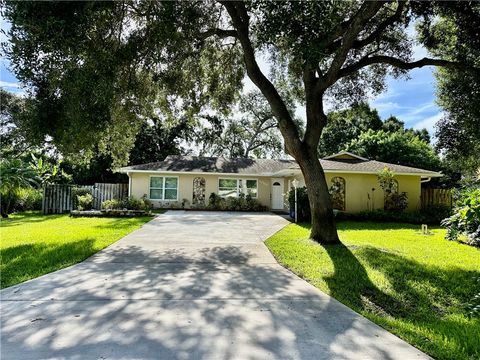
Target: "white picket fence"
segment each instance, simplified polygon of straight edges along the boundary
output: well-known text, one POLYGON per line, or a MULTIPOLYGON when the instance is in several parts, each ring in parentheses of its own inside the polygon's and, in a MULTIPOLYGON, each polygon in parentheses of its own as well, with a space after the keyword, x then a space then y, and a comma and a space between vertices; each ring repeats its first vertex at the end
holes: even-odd
POLYGON ((107 183, 96 183, 93 185, 64 185, 62 184, 46 185, 43 190, 42 211, 43 214, 56 214, 67 213, 74 209, 74 189, 77 188, 86 189, 90 191, 93 197, 93 208, 99 210, 103 201, 114 199, 121 199, 128 196, 128 184, 118 183, 119 184, 107 183))

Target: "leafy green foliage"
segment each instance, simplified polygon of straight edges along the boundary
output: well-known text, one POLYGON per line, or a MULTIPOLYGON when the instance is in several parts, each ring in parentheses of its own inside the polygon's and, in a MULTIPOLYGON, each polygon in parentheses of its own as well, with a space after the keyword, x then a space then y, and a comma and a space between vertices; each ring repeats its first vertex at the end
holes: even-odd
POLYGON ((112 156, 114 166, 127 163, 129 150, 133 147, 137 133, 154 108, 161 115, 162 121, 175 123, 177 119, 187 118, 190 122, 207 103, 210 109, 225 111, 238 92, 243 74, 238 46, 225 45, 198 37, 198 32, 210 28, 217 17, 218 7, 215 3, 204 3, 200 6, 190 3, 141 1, 135 4, 128 2, 97 3, 93 2, 66 3, 54 2, 49 4, 33 3, 5 3, 4 14, 12 23, 10 34, 12 40, 7 50, 19 79, 32 86, 35 93, 38 116, 31 119, 30 129, 41 137, 49 134, 62 153, 91 156, 96 148, 101 152, 112 156))
POLYGON ((377 178, 379 185, 383 190, 384 194, 384 210, 391 211, 401 212, 405 210, 408 206, 408 196, 406 192, 398 193, 398 183, 395 178, 395 174, 389 167, 386 167, 377 173, 377 178))
MULTIPOLYGON (((235 157, 245 157, 268 158, 277 157, 283 154, 283 143, 277 122, 268 103, 260 92, 256 91, 252 91, 241 96, 237 105, 238 112, 237 116, 231 116, 224 118, 214 119, 210 116, 210 126, 206 126, 197 137, 197 141, 201 146, 200 155, 235 157)), ((293 103, 289 103, 290 110, 294 108, 293 103)))
POLYGON ((361 133, 365 132, 369 129, 378 130, 382 129, 383 123, 375 109, 371 109, 369 105, 365 103, 361 103, 355 105, 350 108, 338 111, 333 111, 328 114, 328 122, 322 133, 318 150, 320 158, 337 153, 345 149, 345 146, 353 140, 359 137, 361 133))
POLYGON ((233 197, 223 198, 215 193, 210 193, 207 209, 211 210, 242 211, 247 211, 262 212, 268 209, 263 205, 256 199, 252 198, 249 194, 246 195, 242 193, 237 197, 233 197))
POLYGON ((382 122, 377 112, 364 102, 339 111, 333 111, 328 114, 328 122, 322 133, 318 151, 321 158, 345 150, 353 152, 368 158, 391 163, 397 163, 410 166, 438 170, 441 164, 440 160, 430 143, 430 137, 426 129, 418 130, 405 128, 405 123, 392 116, 382 122))
MULTIPOLYGON (((311 220, 311 216, 310 207, 308 196, 307 189, 306 187, 298 187, 297 190, 297 220, 300 222, 307 222, 311 220)), ((294 215, 295 207, 295 189, 291 188, 288 194, 288 200, 290 208, 290 213, 294 215)))
POLYGON ((93 207, 93 198, 92 194, 88 193, 84 194, 86 195, 76 195, 78 207, 77 207, 79 211, 91 210, 93 207))
POLYGON ((383 223, 387 222, 396 223, 421 224, 440 225, 442 220, 451 215, 452 211, 448 206, 442 205, 432 205, 424 209, 411 212, 387 211, 379 209, 375 210, 363 211, 356 213, 338 213, 336 217, 340 220, 347 220, 362 221, 379 222, 383 223))
POLYGON ((460 68, 456 69, 437 69, 436 74, 438 103, 444 110, 444 116, 436 125, 436 148, 443 153, 446 161, 450 167, 467 175, 474 174, 480 166, 480 161, 477 155, 480 151, 479 139, 480 135, 480 35, 478 31, 480 27, 480 3, 476 1, 466 1, 462 2, 444 2, 441 7, 437 3, 437 11, 441 14, 436 21, 419 23, 420 39, 433 55, 473 65, 475 69, 460 68))
POLYGON ((21 188, 14 192, 17 198, 13 207, 13 211, 16 212, 28 211, 37 210, 41 210, 43 197, 41 189, 29 188, 21 188))
POLYGON ((8 214, 13 211, 19 198, 19 190, 26 188, 31 188, 38 185, 39 181, 39 178, 33 169, 19 159, 7 157, 0 159, 0 172, 1 176, 0 189, 0 208, 2 217, 8 217, 8 214))
POLYGON ((376 131, 372 130, 368 130, 360 135, 357 139, 353 140, 346 146, 346 150, 352 152, 361 156, 381 161, 432 170, 439 170, 441 163, 438 156, 430 145, 411 132, 407 131, 387 132, 383 130, 376 131))
POLYGON ((56 183, 68 183, 72 181, 72 175, 66 173, 64 169, 61 168, 62 160, 58 160, 56 164, 53 164, 47 161, 45 161, 43 157, 36 157, 33 153, 31 154, 32 160, 30 164, 32 168, 41 180, 41 185, 56 183))
POLYGON ((121 199, 113 199, 102 202, 102 209, 109 210, 125 209, 130 210, 149 210, 153 208, 152 203, 145 197, 138 199, 132 196, 121 199))
POLYGON ((467 189, 460 193, 459 198, 453 211, 453 215, 443 221, 442 220, 442 225, 447 227, 446 239, 451 240, 458 240, 461 235, 466 236, 468 244, 475 246, 480 246, 480 188, 474 189, 467 189))

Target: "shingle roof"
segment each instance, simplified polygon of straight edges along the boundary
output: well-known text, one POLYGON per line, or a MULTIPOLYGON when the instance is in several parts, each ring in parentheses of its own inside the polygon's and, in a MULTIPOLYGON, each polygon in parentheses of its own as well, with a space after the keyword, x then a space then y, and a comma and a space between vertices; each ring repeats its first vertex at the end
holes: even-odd
POLYGON ((161 171, 190 172, 236 173, 243 174, 254 174, 273 173, 296 165, 296 161, 290 160, 258 159, 240 158, 207 157, 187 156, 168 156, 164 161, 144 164, 131 166, 122 168, 122 171, 140 170, 161 171))
MULTIPOLYGON (((130 166, 121 168, 121 172, 137 171, 182 172, 212 173, 260 175, 271 175, 283 170, 292 170, 299 169, 299 165, 293 160, 261 159, 235 158, 186 156, 178 156, 169 156, 163 161, 130 166)), ((375 173, 381 170, 386 166, 396 173, 403 173, 433 176, 441 174, 432 171, 405 166, 381 162, 373 160, 347 159, 321 159, 321 164, 325 171, 338 171, 370 173, 375 173)))

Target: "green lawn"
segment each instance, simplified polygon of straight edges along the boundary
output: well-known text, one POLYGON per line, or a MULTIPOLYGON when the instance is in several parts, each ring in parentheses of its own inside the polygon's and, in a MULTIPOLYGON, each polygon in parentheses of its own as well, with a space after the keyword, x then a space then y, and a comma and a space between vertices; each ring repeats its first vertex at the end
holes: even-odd
POLYGON ((433 228, 434 235, 426 236, 419 234, 420 226, 407 224, 342 222, 337 225, 343 245, 322 246, 308 239, 309 231, 308 226, 291 224, 267 240, 266 244, 279 262, 323 291, 388 330, 437 359, 480 359, 480 318, 468 319, 464 305, 479 291, 480 263, 480 250, 469 246, 444 240, 445 229, 433 228))
POLYGON ((71 265, 79 262, 116 241, 153 218, 150 217, 124 218, 72 218, 67 215, 42 215, 32 212, 11 215, 8 219, 2 219, 0 224, 1 288, 7 287, 71 265))

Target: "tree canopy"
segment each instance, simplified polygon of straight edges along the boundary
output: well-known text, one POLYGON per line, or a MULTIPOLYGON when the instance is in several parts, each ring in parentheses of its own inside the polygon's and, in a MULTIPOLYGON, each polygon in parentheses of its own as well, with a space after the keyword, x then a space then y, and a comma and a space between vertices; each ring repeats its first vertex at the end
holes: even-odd
MULTIPOLYGON (((210 126, 206 127, 196 135, 196 139, 201 148, 200 155, 235 157, 275 158, 283 154, 283 141, 279 131, 277 122, 273 115, 270 107, 261 93, 257 91, 253 91, 240 95, 238 103, 232 113, 225 117, 217 118, 216 121, 210 121, 210 126)), ((293 104, 290 104, 290 109, 293 109, 293 104)))
POLYGON ((323 102, 328 99, 336 104, 348 104, 384 89, 386 74, 399 76, 411 69, 429 65, 467 69, 474 65, 469 57, 456 56, 412 59, 413 40, 408 35, 407 28, 414 20, 418 21, 424 43, 428 43, 433 54, 439 46, 434 40, 440 37, 434 32, 437 17, 448 17, 458 28, 458 48, 478 35, 478 3, 470 1, 459 4, 439 1, 430 2, 336 1, 299 2, 243 1, 159 2, 140 0, 108 2, 4 2, 4 16, 13 23, 9 33, 11 46, 6 49, 17 76, 34 89, 41 108, 37 129, 41 133, 50 135, 62 150, 88 152, 98 142, 99 148, 124 162, 120 156, 132 147, 146 110, 155 100, 162 106, 162 120, 172 122, 212 109, 226 113, 241 88, 245 73, 268 101, 284 140, 286 149, 299 163, 307 185, 312 216, 312 238, 326 242, 338 242, 327 185, 317 152, 321 134, 328 121, 323 102), (285 88, 306 106, 306 122, 302 129, 295 123, 280 88, 285 88), (274 69, 268 77, 259 66, 256 55, 266 53, 274 69))

